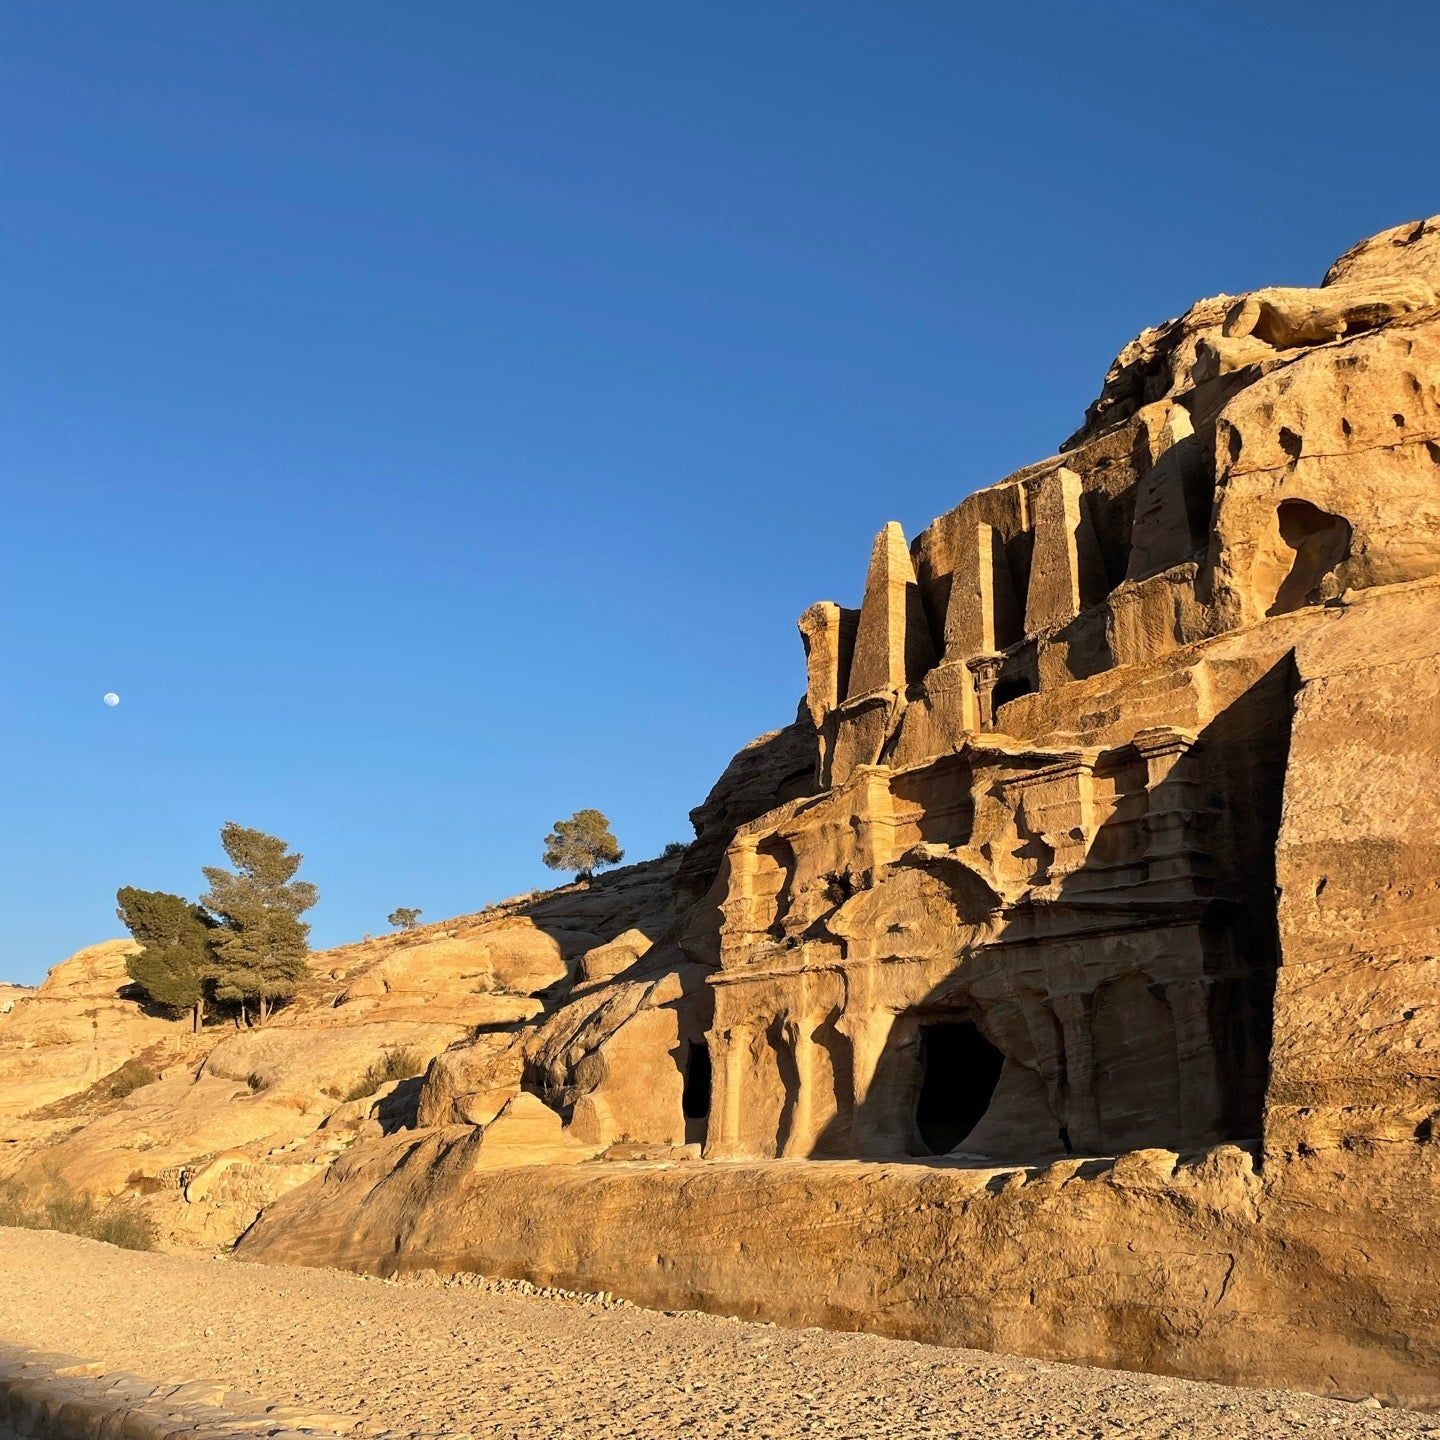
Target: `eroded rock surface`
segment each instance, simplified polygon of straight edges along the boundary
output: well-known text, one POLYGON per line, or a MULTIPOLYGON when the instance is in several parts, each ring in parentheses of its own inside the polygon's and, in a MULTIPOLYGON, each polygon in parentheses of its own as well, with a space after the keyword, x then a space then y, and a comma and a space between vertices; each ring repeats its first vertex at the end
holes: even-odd
MULTIPOLYGON (((0 1175, 23 1194, 63 1189, 106 1201, 135 1198, 151 1214, 168 1244, 229 1244, 277 1197, 319 1175, 352 1146, 425 1121, 491 1122, 509 1105, 510 1113, 486 1153, 534 1153, 512 1145, 528 1105, 545 1113, 530 1120, 531 1139, 554 1128, 550 1159, 596 1151, 563 1129, 560 1116, 521 1088, 527 1072, 539 1075, 546 1023, 562 1014, 591 954, 623 974, 673 922, 670 888, 679 858, 624 869, 593 884, 517 898, 477 914, 312 956, 312 977, 296 1000, 260 1029, 211 1026, 197 1036, 183 1023, 149 1017, 130 995, 124 964, 130 942, 107 942, 63 962, 36 991, 11 987, 0 1020, 0 1073, 6 1102, 0 1175), (392 1068, 407 1074, 375 1079, 392 1068)), ((551 1063, 551 1098, 569 1085, 565 1061, 551 1063)))
POLYGON ((0 986, 0 1125, 85 1091, 140 1051, 183 1032, 182 1026, 146 1015, 141 1006, 121 993, 129 983, 124 961, 136 949, 132 942, 115 940, 89 947, 52 968, 39 987, 0 986))
MULTIPOLYGON (((1079 432, 1058 453, 968 497, 908 543, 892 521, 878 531, 856 610, 822 600, 801 616, 806 693, 796 721, 742 749, 693 818, 698 838, 683 854, 322 961, 323 983, 262 1036, 228 1039, 193 1073, 153 1085, 155 1148, 188 1169, 175 1188, 143 1163, 178 1214, 186 1185, 233 1234, 264 1208, 239 1246, 242 1257, 378 1269, 473 1269, 681 1305, 1190 1374, 1440 1403, 1440 1170, 1440 752, 1440 219, 1376 235, 1338 260, 1323 284, 1208 298, 1123 349, 1079 432), (388 1036, 429 1057, 425 1076, 359 1109, 325 1100, 388 1036)), ((44 1155, 116 1155, 144 1100, 49 1143, 44 1155)))

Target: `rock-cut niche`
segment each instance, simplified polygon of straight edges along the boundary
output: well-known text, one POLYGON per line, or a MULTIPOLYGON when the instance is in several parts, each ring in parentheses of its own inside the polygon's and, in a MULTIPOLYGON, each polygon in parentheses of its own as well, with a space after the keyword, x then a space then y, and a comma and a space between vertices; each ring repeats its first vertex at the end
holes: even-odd
POLYGON ((686 1046, 683 1066, 681 1107, 685 1125, 686 1141, 692 1143, 703 1143, 706 1137, 706 1124, 711 1104, 712 1080, 712 1062, 707 1044, 702 1040, 691 1040, 686 1046))
POLYGON ((916 1101, 915 1126, 921 1140, 931 1154, 944 1155, 955 1149, 983 1118, 994 1095, 1004 1062, 1003 1053, 986 1039, 974 1024, 964 1020, 922 1025, 920 1032, 920 1082, 916 1101))
POLYGON ((1330 513, 1303 499, 1286 499, 1277 506, 1274 531, 1257 555, 1254 576, 1257 596, 1267 616, 1285 614, 1326 598, 1321 592, 1322 582, 1349 556, 1352 527, 1344 517, 1330 513))

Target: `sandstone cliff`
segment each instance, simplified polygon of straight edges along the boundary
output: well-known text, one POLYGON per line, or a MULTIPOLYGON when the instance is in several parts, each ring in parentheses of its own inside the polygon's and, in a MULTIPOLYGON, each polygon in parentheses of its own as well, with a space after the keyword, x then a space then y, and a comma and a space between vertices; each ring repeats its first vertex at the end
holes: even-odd
POLYGON ((1208 298, 1123 349, 1080 428, 1056 454, 967 497, 909 542, 892 522, 875 537, 858 609, 822 600, 800 618, 807 692, 796 723, 743 749, 695 817, 698 838, 684 855, 321 961, 326 981, 262 1034, 239 1036, 27 1156, 114 1192, 147 1188, 174 1233, 241 1238, 240 1256, 372 1269, 469 1268, 680 1305, 1194 1374, 1439 1402, 1440 1010, 1440 626, 1440 218, 1394 228, 1347 251, 1318 285, 1208 298), (431 1058, 424 1077, 349 1106, 325 1097, 399 1039, 431 1058), (155 1157, 138 1163, 122 1141, 142 1117, 155 1157))
POLYGON ((184 1023, 148 1017, 130 994, 123 964, 130 942, 107 942, 58 965, 38 991, 24 992, 0 1018, 0 1078, 4 1078, 4 1140, 0 1169, 22 1187, 59 1183, 102 1199, 138 1195, 172 1242, 232 1242, 266 1202, 320 1171, 353 1142, 414 1122, 422 1071, 453 1042, 514 1037, 545 1012, 545 998, 574 975, 584 955, 640 921, 658 929, 675 863, 621 871, 599 884, 501 904, 483 913, 315 955, 311 981, 293 1003, 260 1030, 215 1026, 194 1037, 184 1023), (410 1078, 376 1080, 360 1098, 348 1099, 394 1055, 409 1059, 410 1078))

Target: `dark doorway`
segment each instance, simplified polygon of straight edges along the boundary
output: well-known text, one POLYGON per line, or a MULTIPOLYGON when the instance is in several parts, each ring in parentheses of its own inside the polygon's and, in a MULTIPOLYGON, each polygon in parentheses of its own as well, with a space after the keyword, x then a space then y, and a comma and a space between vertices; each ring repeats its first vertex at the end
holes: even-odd
POLYGON ((942 1155, 954 1149, 983 1117, 994 1093, 1004 1061, 1004 1055, 969 1021, 922 1025, 920 1032, 921 1079, 915 1113, 918 1135, 931 1154, 942 1155))
POLYGON ((682 1114, 688 1120, 704 1120, 708 1118, 711 1101, 712 1077, 711 1060, 707 1044, 702 1041, 691 1041, 688 1045, 685 1059, 682 1098, 682 1114))
POLYGON ((1029 678, 1021 676, 999 681, 994 687, 992 699, 992 710, 997 713, 1006 703, 1035 692, 1035 687, 1029 678))

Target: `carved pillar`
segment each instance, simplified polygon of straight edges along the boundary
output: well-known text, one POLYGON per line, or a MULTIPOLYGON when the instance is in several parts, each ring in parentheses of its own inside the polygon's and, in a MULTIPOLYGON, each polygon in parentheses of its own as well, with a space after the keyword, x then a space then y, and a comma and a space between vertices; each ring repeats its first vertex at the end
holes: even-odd
POLYGON ((1184 1147, 1197 1147, 1223 1138, 1223 1100, 1210 1017, 1210 992, 1214 981, 1207 976, 1171 981, 1157 987, 1170 1011, 1175 1034, 1178 1080, 1180 1140, 1184 1147))
POLYGON ((1193 423, 1184 405, 1173 404, 1157 434, 1151 431, 1154 462, 1138 484, 1126 578, 1136 581, 1192 559, 1203 538, 1191 529, 1195 519, 1189 509, 1190 491, 1210 488, 1210 473, 1203 448, 1193 438, 1193 423))
POLYGON ((807 707, 817 728, 845 696, 848 684, 858 612, 844 609, 833 602, 821 601, 806 610, 797 623, 801 635, 807 662, 807 707))
POLYGON ((712 1072, 717 1082, 718 1093, 712 1097, 711 1125, 705 1152, 709 1158, 730 1158, 741 1153, 741 1133, 744 1074, 754 1027, 747 1025, 735 1025, 727 1028, 712 1030, 709 1038, 712 1058, 712 1072))
POLYGON ((1195 738, 1187 732, 1169 727, 1155 727, 1138 732, 1132 743, 1145 762, 1147 773, 1147 810, 1144 827, 1150 839, 1146 860, 1149 880, 1179 883, 1189 895, 1195 893, 1195 880, 1204 870, 1204 855, 1199 842, 1201 825, 1210 817, 1188 764, 1182 763, 1195 747, 1195 738))
POLYGON ((1091 996, 1080 991, 1050 996, 1047 1003, 1060 1023, 1063 1039, 1065 1076, 1069 1101, 1065 1109, 1065 1121, 1072 1147, 1077 1150, 1095 1152, 1102 1148, 1101 1124, 1094 1092, 1094 1051, 1091 1021, 1091 996))
POLYGON ((852 1054, 853 1100, 857 1110, 867 1101, 889 1031, 889 1017, 869 1012, 849 1021, 843 1031, 851 1043, 852 1054))
POLYGON ((798 1014, 787 1015, 783 1028, 784 1041, 790 1048, 795 1067, 797 1090, 792 1119, 783 1154, 787 1157, 802 1158, 812 1153, 814 1138, 814 1050, 813 1031, 816 1022, 807 1009, 798 1014))
POLYGON ((862 605, 857 623, 847 694, 851 699, 880 690, 900 690, 921 678, 935 663, 936 659, 908 545, 899 524, 891 521, 877 536, 873 546, 862 605))
POLYGON ((1024 625, 1027 633, 1043 632, 1064 624, 1104 596, 1106 588, 1103 564, 1083 503, 1083 488, 1080 476, 1063 467, 1024 482, 1034 539, 1024 625))
POLYGON ((847 990, 844 1011, 836 1023, 836 1029, 849 1043, 851 1054, 852 1105, 852 1134, 856 1151, 860 1154, 874 1153, 876 1148, 877 1120, 872 1090, 893 1022, 893 1016, 887 1011, 878 1011, 873 996, 873 976, 869 965, 846 971, 847 990))
POLYGON ((864 767, 856 772, 858 777, 855 783, 853 821, 856 837, 855 850, 857 867, 871 874, 892 861, 894 845, 894 824, 893 801, 889 786, 890 772, 882 767, 864 767))
POLYGON ((946 614, 945 647, 947 658, 965 661, 976 655, 997 652, 1022 637, 1023 626, 1007 563, 1002 533, 991 525, 977 519, 957 534, 956 562, 946 614))
POLYGON ((977 722, 980 730, 989 731, 994 729, 994 715, 993 694, 1004 657, 998 654, 982 654, 971 657, 966 663, 973 678, 977 722))
POLYGON ((1064 1078, 1064 1050, 1059 1021, 1053 1010, 1030 993, 1020 991, 1009 976, 1003 976, 1002 981, 1011 998, 1009 1002, 1020 1015, 1035 1056, 1036 1071, 1044 1085, 1049 1106, 1055 1115, 1063 1116, 1064 1108, 1061 1102, 1061 1085, 1064 1078))
POLYGON ((848 689, 859 612, 823 600, 808 608, 797 622, 807 661, 807 707, 816 726, 820 728, 826 716, 844 699, 848 689))
POLYGON ((754 883, 757 857, 758 836, 738 835, 727 850, 729 878, 726 896, 720 907, 723 917, 720 936, 721 967, 736 964, 756 940, 754 883))
POLYGON ((806 705, 817 731, 818 751, 817 783, 822 789, 829 786, 833 749, 838 720, 833 713, 847 694, 859 612, 823 600, 808 608, 798 621, 806 658, 807 670, 806 705))

